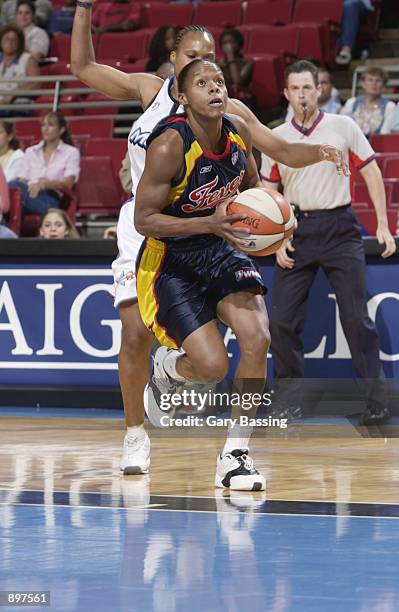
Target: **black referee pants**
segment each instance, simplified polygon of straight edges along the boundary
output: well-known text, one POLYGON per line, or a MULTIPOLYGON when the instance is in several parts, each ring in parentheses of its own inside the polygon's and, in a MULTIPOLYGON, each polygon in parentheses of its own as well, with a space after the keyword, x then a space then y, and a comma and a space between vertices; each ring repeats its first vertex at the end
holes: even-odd
POLYGON ((282 269, 277 264, 274 277, 270 326, 271 330, 271 347, 276 378, 304 378, 304 364, 303 345, 300 336, 304 326, 308 296, 317 272, 321 266, 336 294, 342 325, 351 353, 357 376, 364 379, 379 379, 381 372, 378 335, 374 324, 368 315, 365 279, 365 256, 358 221, 352 209, 343 207, 332 211, 300 213, 293 243, 295 251, 291 256, 295 259, 294 269, 282 269))

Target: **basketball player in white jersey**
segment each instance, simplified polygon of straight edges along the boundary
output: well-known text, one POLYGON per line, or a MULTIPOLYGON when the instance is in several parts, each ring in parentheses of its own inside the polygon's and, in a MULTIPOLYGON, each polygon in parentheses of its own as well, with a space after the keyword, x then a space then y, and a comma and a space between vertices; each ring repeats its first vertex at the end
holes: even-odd
MULTIPOLYGON (((174 65, 175 78, 164 82, 156 76, 149 74, 127 74, 112 67, 96 63, 91 34, 91 16, 92 2, 78 0, 73 26, 71 46, 71 70, 78 78, 89 86, 114 99, 139 101, 146 112, 135 122, 129 138, 129 149, 132 163, 133 194, 144 167, 146 141, 151 131, 162 117, 176 111, 177 89, 177 76, 185 65, 197 58, 215 60, 215 50, 213 36, 202 26, 189 26, 181 31, 177 37, 175 50, 171 54, 171 61, 174 65)), ((122 459, 120 465, 121 472, 127 475, 147 472, 149 468, 149 440, 144 428, 143 390, 148 381, 149 353, 154 338, 142 323, 137 305, 137 297, 135 283, 135 261, 138 250, 139 239, 133 224, 133 199, 121 211, 118 227, 118 239, 119 255, 113 266, 116 290, 115 304, 119 309, 122 326, 122 342, 119 357, 119 374, 127 426, 122 459)), ((335 163, 338 173, 345 173, 341 152, 334 147, 323 145, 290 144, 273 135, 271 131, 260 123, 250 110, 238 101, 229 100, 228 111, 242 117, 250 130, 256 147, 274 158, 290 166, 297 167, 316 163, 322 159, 335 163)))
MULTIPOLYGON (((300 336, 304 325, 307 299, 318 269, 322 268, 335 291, 342 325, 351 353, 357 377, 374 382, 366 392, 367 409, 362 418, 362 424, 371 424, 384 421, 388 415, 384 387, 380 377, 379 343, 375 325, 368 315, 365 281, 365 256, 357 218, 350 205, 351 199, 349 177, 337 177, 328 164, 322 163, 295 171, 283 163, 264 156, 262 173, 273 189, 281 182, 285 196, 297 209, 298 226, 292 242, 280 248, 276 255, 277 262, 272 291, 271 330, 273 362, 280 391, 280 400, 286 412, 298 408, 298 393, 304 373, 303 347, 300 336), (283 383, 288 379, 292 380, 288 386, 283 383)), ((294 118, 275 129, 278 135, 292 142, 330 142, 341 149, 365 181, 377 216, 377 237, 379 244, 384 245, 382 257, 387 258, 395 252, 396 246, 388 227, 384 184, 372 148, 356 123, 348 117, 324 113, 317 105, 320 88, 317 79, 317 68, 309 61, 299 61, 287 68, 285 95, 293 108, 294 118)))

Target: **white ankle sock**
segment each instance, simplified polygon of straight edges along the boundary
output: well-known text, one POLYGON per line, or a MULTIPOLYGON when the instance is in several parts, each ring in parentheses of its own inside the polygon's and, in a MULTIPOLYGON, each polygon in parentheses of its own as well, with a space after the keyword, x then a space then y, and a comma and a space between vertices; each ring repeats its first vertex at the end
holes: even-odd
POLYGON ((178 350, 170 350, 167 354, 162 365, 166 373, 173 379, 177 381, 185 381, 186 379, 179 374, 176 369, 176 365, 177 359, 181 356, 181 352, 178 350))
POLYGON ((145 431, 144 424, 140 424, 142 425, 134 426, 128 426, 127 429, 127 435, 130 440, 140 440, 145 437, 146 433, 145 431))
POLYGON ((229 427, 227 438, 223 449, 222 454, 223 455, 237 449, 248 449, 251 435, 252 435, 253 427, 249 426, 233 425, 235 426, 229 427))

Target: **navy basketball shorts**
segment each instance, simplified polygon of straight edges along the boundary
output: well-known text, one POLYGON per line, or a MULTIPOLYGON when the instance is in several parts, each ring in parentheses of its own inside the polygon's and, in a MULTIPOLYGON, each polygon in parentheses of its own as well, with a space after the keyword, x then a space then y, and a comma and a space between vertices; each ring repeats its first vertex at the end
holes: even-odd
POLYGON ((193 240, 193 244, 188 247, 186 239, 183 245, 166 243, 158 239, 148 238, 142 244, 137 261, 137 285, 138 303, 142 319, 147 328, 153 333, 161 344, 170 348, 178 348, 191 333, 217 317, 216 312, 218 302, 230 294, 243 291, 265 294, 266 289, 257 266, 248 256, 235 250, 230 244, 221 239, 212 236, 201 240, 193 240))

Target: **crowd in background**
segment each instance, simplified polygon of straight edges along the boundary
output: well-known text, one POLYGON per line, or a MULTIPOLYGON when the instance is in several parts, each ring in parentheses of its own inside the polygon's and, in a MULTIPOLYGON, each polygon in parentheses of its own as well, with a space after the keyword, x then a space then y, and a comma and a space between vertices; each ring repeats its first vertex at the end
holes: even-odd
MULTIPOLYGON (((31 98, 14 96, 13 92, 21 87, 20 78, 39 76, 40 64, 49 54, 51 37, 56 33, 71 33, 76 0, 65 0, 61 8, 54 9, 50 0, 6 0, 0 7, 0 75, 13 81, 0 85, 3 92, 0 103, 10 105, 10 110, 0 112, 0 117, 9 120, 0 121, 0 192, 1 206, 0 237, 9 236, 4 224, 9 207, 8 187, 18 188, 21 193, 24 212, 45 215, 46 225, 40 225, 39 235, 45 238, 74 237, 79 236, 59 209, 63 192, 74 188, 79 178, 79 149, 74 146, 65 118, 59 113, 47 113, 42 119, 42 141, 22 151, 13 131, 12 116, 30 115, 30 110, 19 111, 17 104, 30 102, 31 98), (65 227, 65 232, 48 231, 50 224, 54 229, 56 216, 65 227)), ((365 68, 361 78, 362 93, 343 102, 339 92, 334 85, 331 73, 324 67, 320 67, 318 72, 320 91, 319 106, 325 113, 339 113, 352 117, 366 136, 399 132, 399 105, 382 94, 389 78, 383 68, 374 66, 365 68)), ((239 99, 252 108, 256 108, 256 99, 252 93, 253 61, 243 53, 244 41, 242 33, 237 28, 226 28, 221 34, 218 42, 222 53, 218 60, 224 75, 229 95, 239 99)), ((107 2, 93 4, 93 33, 134 31, 141 27, 139 3, 131 3, 127 0, 111 0, 107 2)), ((336 58, 337 65, 346 65, 351 62, 360 20, 374 9, 371 0, 343 0, 343 15, 339 51, 336 58)), ((178 28, 165 24, 155 32, 148 48, 148 59, 145 70, 165 79, 174 72, 168 56, 174 47, 178 28)), ((127 156, 122 166, 120 177, 125 189, 129 193, 130 162, 127 156)), ((292 110, 289 105, 284 120, 292 120, 292 110)), ((23 89, 35 89, 35 83, 23 83, 23 89)), ((106 237, 115 237, 111 228, 105 232, 106 237)))

